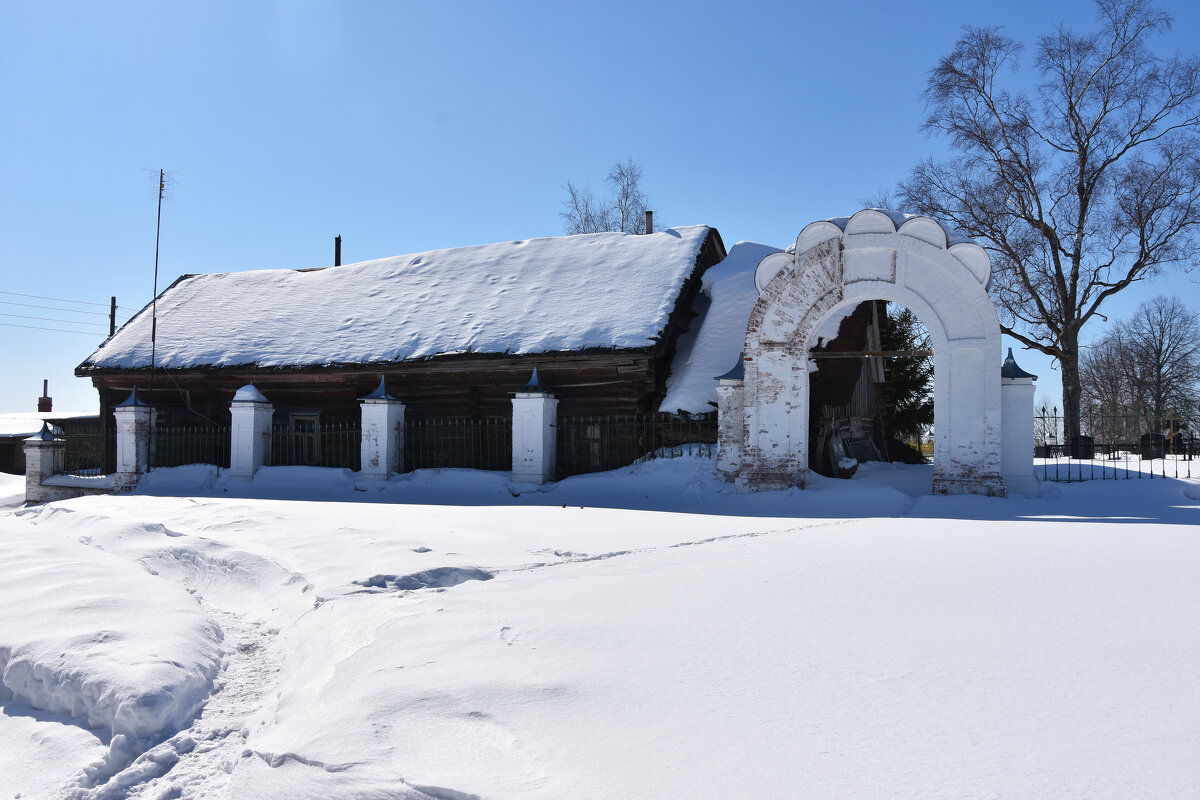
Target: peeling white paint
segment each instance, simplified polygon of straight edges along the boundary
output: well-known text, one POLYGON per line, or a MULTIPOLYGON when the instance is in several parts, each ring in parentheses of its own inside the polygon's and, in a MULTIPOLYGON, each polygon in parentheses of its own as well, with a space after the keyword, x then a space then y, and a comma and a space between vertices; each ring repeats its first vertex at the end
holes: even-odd
MULTIPOLYGON (((935 492, 1002 495, 1006 492, 1001 477, 1001 396, 996 364, 1001 345, 998 318, 986 291, 991 267, 982 248, 927 218, 869 209, 849 217, 811 223, 800 233, 793 253, 772 254, 761 262, 754 281, 761 294, 749 318, 744 347, 746 365, 740 429, 730 421, 720 423, 721 449, 728 454, 740 453, 741 464, 722 463, 720 472, 745 492, 806 485, 808 469, 808 349, 825 322, 839 308, 874 299, 892 300, 911 309, 928 327, 935 350, 935 492), (741 442, 729 441, 740 433, 741 442)), ((736 414, 736 402, 723 406, 722 413, 736 414)))

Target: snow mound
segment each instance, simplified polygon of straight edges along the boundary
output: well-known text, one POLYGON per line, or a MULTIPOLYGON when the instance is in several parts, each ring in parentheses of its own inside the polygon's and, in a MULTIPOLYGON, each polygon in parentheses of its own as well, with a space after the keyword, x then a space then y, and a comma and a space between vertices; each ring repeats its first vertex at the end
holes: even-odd
POLYGON ((4 694, 36 708, 86 721, 90 727, 106 729, 112 734, 145 743, 184 728, 210 695, 221 660, 221 630, 183 589, 152 577, 136 565, 68 539, 15 529, 5 531, 5 580, 0 583, 0 665, 4 694))

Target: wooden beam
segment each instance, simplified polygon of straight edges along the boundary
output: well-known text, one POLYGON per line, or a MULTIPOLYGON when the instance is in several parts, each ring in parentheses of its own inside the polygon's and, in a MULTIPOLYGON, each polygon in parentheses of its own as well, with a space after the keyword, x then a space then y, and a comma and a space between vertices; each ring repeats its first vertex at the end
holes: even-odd
POLYGON ((879 351, 809 352, 809 359, 830 359, 876 357, 917 357, 934 355, 934 350, 919 349, 917 350, 891 351, 879 351))

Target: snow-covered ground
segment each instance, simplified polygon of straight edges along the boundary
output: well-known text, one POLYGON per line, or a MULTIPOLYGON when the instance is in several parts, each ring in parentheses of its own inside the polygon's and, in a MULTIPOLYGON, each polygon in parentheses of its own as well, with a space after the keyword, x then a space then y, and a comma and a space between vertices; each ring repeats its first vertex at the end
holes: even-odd
POLYGON ((18 507, 20 477, 0 476, 0 571, 0 798, 460 798, 1001 797, 1156 798, 1200 795, 1200 480, 1163 479, 1044 485, 1041 498, 931 497, 929 468, 866 464, 851 481, 817 480, 811 489, 740 497, 712 479, 712 461, 684 457, 566 481, 541 491, 522 491, 501 474, 431 470, 360 488, 351 473, 301 468, 266 468, 252 483, 231 483, 201 467, 157 471, 133 495, 91 497, 27 508, 18 507))

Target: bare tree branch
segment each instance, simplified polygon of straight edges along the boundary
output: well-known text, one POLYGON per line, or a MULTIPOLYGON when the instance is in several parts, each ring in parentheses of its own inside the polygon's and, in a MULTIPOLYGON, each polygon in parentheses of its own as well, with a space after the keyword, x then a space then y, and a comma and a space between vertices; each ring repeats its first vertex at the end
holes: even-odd
POLYGON ((619 231, 638 234, 645 233, 645 213, 648 209, 648 199, 639 187, 644 173, 640 164, 628 157, 623 161, 619 161, 611 167, 606 177, 606 183, 611 187, 612 195, 604 199, 597 199, 589 187, 579 188, 569 181, 564 185, 568 195, 563 202, 561 214, 567 234, 595 233, 605 231, 619 231))
POLYGON ((1004 88, 1004 77, 1018 68, 1023 47, 996 28, 968 28, 953 50, 931 70, 925 94, 928 112, 923 128, 947 137, 958 154, 948 161, 918 163, 898 190, 907 207, 946 220, 980 242, 993 258, 993 294, 1001 311, 1002 329, 1026 345, 1056 358, 1062 368, 1067 435, 1079 434, 1081 331, 1110 297, 1169 266, 1189 266, 1200 218, 1200 63, 1193 57, 1156 55, 1148 44, 1170 28, 1170 17, 1144 0, 1098 0, 1098 30, 1080 35, 1063 26, 1038 40, 1032 54, 1039 81, 1034 95, 1004 88))

